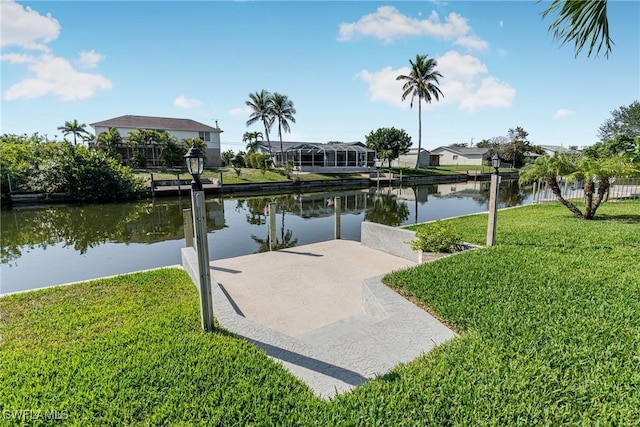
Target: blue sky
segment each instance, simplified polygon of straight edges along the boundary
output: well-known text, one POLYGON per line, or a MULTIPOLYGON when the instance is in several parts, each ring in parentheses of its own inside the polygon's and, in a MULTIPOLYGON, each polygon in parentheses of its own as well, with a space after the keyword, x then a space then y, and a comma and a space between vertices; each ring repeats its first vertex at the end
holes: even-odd
POLYGON ((292 2, 257 1, 235 2, 18 2, 2 0, 2 94, 1 133, 59 134, 56 127, 73 118, 87 124, 127 114, 187 118, 213 125, 216 119, 223 130, 222 149, 243 150, 242 133, 262 129, 257 125, 246 128, 248 113, 244 104, 249 93, 265 89, 287 94, 297 108, 296 121, 284 141, 364 141, 365 135, 376 128, 393 126, 406 130, 417 147, 418 123, 416 106, 410 110, 408 100, 402 103, 400 86, 394 77, 408 72, 409 60, 422 53, 435 58, 444 77, 439 84, 445 97, 423 109, 423 147, 428 148, 506 135, 508 129, 521 125, 535 144, 588 146, 597 141, 597 129, 613 110, 640 98, 640 3, 633 1, 609 1, 609 20, 615 46, 609 57, 574 57, 573 47, 553 40, 540 14, 546 4, 532 1, 516 1, 292 2))

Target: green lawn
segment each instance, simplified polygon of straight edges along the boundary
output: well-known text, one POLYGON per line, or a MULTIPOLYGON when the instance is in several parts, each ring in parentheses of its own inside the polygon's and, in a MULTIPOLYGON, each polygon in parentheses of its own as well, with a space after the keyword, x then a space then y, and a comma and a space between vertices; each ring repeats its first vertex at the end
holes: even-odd
MULTIPOLYGON (((220 179, 220 172, 223 173, 223 184, 249 183, 270 182, 287 182, 293 181, 274 169, 263 172, 259 169, 245 168, 241 168, 240 177, 236 174, 233 168, 225 167, 213 170, 205 170, 201 177, 207 178, 220 179)), ((297 174, 293 171, 292 178, 298 177, 301 181, 324 180, 331 180, 357 178, 362 178, 362 174, 321 174, 311 173, 297 174)), ((191 179, 186 170, 181 171, 177 170, 173 171, 169 170, 161 170, 159 171, 153 171, 154 180, 172 180, 177 178, 176 174, 180 174, 180 179, 191 179)), ((150 183, 150 175, 149 171, 136 171, 136 175, 142 179, 148 184, 150 183)))
MULTIPOLYGON (((390 275, 384 281, 432 310, 460 333, 460 337, 376 380, 327 402, 315 397, 307 387, 254 346, 220 329, 209 334, 200 333, 197 291, 180 269, 158 270, 0 298, 0 406, 4 415, 15 410, 67 411, 66 423, 78 425, 172 425, 184 423, 219 425, 572 425, 635 425, 640 416, 640 202, 603 204, 595 221, 576 220, 564 207, 552 203, 499 211, 497 247, 467 252, 390 275)), ((452 220, 466 240, 482 244, 486 230, 486 214, 452 220)))
MULTIPOLYGON (((223 182, 227 184, 244 183, 273 182, 284 182, 291 181, 274 168, 263 173, 260 169, 242 168, 239 178, 232 167, 222 167, 220 168, 205 170, 202 176, 206 178, 220 179, 220 172, 223 172, 223 182)), ((451 166, 442 166, 432 168, 415 170, 410 168, 392 168, 393 175, 398 176, 402 173, 405 176, 410 176, 449 175, 463 173, 469 170, 479 170, 481 166, 469 166, 468 168, 451 166)), ((150 172, 152 172, 155 180, 171 180, 176 179, 176 174, 180 174, 180 179, 190 179, 190 176, 186 170, 174 169, 160 169, 156 171, 136 170, 135 174, 140 178, 148 185, 150 182, 150 172)), ((311 173, 296 174, 296 172, 292 172, 291 177, 297 177, 303 181, 348 179, 353 178, 361 178, 366 175, 358 173, 333 173, 329 174, 311 173)), ((388 173, 389 168, 380 168, 381 173, 388 173)), ((491 168, 485 167, 485 172, 491 168)))

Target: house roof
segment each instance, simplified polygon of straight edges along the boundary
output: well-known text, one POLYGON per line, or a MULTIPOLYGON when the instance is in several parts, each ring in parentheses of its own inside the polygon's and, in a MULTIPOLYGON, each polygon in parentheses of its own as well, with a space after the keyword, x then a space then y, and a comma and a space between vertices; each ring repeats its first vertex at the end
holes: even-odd
MULTIPOLYGON (((355 151, 366 152, 373 151, 366 148, 362 142, 353 142, 334 144, 330 144, 311 142, 302 142, 282 141, 282 147, 284 151, 295 150, 306 150, 329 151, 355 151)), ((280 141, 276 140, 277 141, 271 141, 271 147, 273 152, 280 152, 280 141)), ((267 141, 263 140, 258 143, 264 150, 268 149, 267 141)))
POLYGON ((558 152, 561 153, 576 153, 581 151, 579 150, 575 150, 567 148, 562 146, 552 145, 539 145, 539 148, 540 147, 546 151, 548 151, 554 153, 558 152))
POLYGON ((489 150, 488 148, 468 147, 459 147, 441 146, 431 151, 431 154, 437 154, 443 151, 449 151, 461 155, 483 155, 487 154, 489 150))
POLYGON ((215 128, 189 119, 156 117, 129 115, 126 115, 90 124, 94 128, 98 126, 103 127, 143 129, 161 129, 165 130, 202 131, 221 133, 223 132, 220 128, 216 127, 215 128))
MULTIPOLYGON (((411 148, 405 153, 401 155, 416 155, 418 152, 418 148, 411 148)), ((426 149, 422 148, 419 150, 423 153, 429 153, 426 149)))

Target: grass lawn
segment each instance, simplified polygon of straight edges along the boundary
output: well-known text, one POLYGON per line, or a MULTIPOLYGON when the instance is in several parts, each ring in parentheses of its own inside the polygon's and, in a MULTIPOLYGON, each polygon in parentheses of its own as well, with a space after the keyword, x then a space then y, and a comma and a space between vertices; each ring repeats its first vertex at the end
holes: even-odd
MULTIPOLYGON (((232 167, 223 167, 212 170, 211 169, 205 170, 202 176, 206 178, 210 178, 219 179, 221 170, 223 174, 223 183, 227 184, 269 182, 285 182, 291 181, 275 169, 269 170, 264 173, 260 169, 242 168, 239 178, 232 167)), ((468 168, 451 166, 442 166, 432 168, 415 170, 410 168, 392 168, 392 172, 398 177, 402 171, 403 176, 411 176, 448 175, 457 174, 471 170, 480 169, 480 166, 469 166, 468 168)), ((332 173, 328 174, 314 173, 308 173, 296 174, 296 172, 292 172, 292 177, 298 176, 301 181, 328 180, 346 179, 355 178, 359 179, 364 176, 359 173, 332 173)), ((190 179, 190 176, 186 170, 175 170, 161 169, 153 172, 154 180, 172 180, 177 178, 176 174, 180 174, 180 179, 190 179)), ((136 170, 135 175, 140 178, 149 186, 150 181, 150 171, 140 170, 136 170)), ((380 168, 381 173, 388 173, 389 168, 380 168)))
MULTIPOLYGON (((158 270, 0 298, 0 405, 4 417, 15 410, 66 411, 68 424, 95 425, 203 423, 213 425, 562 425, 635 425, 640 416, 640 202, 603 204, 595 221, 580 221, 561 205, 549 204, 499 211, 497 247, 467 252, 386 276, 386 283, 431 309, 460 333, 460 337, 356 390, 327 401, 316 398, 307 387, 254 346, 222 330, 207 334, 200 332, 197 291, 180 269, 158 270)), ((483 243, 486 231, 486 214, 452 220, 468 241, 483 243)))
MULTIPOLYGON (((222 167, 216 170, 205 170, 201 177, 219 179, 221 171, 223 174, 223 184, 249 183, 270 182, 284 182, 291 181, 276 170, 268 170, 263 173, 260 169, 241 168, 241 173, 238 177, 233 168, 222 167)), ((327 174, 306 173, 298 175, 301 181, 324 180, 331 180, 357 178, 362 178, 361 174, 327 174)), ((163 171, 153 172, 154 180, 173 180, 177 178, 176 174, 179 173, 181 179, 190 179, 191 177, 186 170, 181 171, 177 170, 175 172, 171 171, 163 171)), ((149 171, 136 171, 135 174, 143 180, 148 185, 150 182, 150 175, 149 171)), ((297 177, 296 173, 292 172, 292 177, 297 177)))

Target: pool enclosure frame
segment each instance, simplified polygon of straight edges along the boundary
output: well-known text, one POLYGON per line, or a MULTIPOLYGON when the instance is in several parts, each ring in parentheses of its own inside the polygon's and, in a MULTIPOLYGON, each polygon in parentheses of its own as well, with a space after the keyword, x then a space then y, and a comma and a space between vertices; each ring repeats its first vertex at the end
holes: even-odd
MULTIPOLYGON (((368 149, 360 143, 323 144, 319 143, 300 143, 295 145, 290 146, 284 150, 284 161, 292 161, 298 170, 309 171, 334 170, 367 171, 375 166, 375 151, 368 149)), ((282 152, 274 150, 273 154, 276 164, 282 164, 282 152)))

